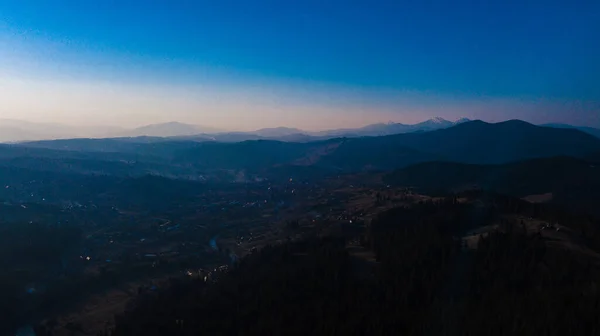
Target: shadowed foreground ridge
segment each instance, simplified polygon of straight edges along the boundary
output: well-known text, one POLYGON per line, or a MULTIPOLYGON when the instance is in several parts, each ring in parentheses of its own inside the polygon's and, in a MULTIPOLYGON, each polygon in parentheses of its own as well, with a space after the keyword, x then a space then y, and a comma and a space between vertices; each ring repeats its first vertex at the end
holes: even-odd
POLYGON ((104 335, 196 335, 200 334, 241 335, 275 334, 372 335, 402 334, 415 335, 526 335, 599 334, 600 295, 596 284, 600 279, 597 254, 586 255, 554 245, 544 232, 513 216, 535 216, 550 221, 557 221, 596 252, 600 246, 599 223, 544 206, 534 205, 508 197, 487 195, 476 202, 463 203, 455 196, 436 201, 427 201, 411 208, 395 208, 378 216, 360 239, 361 245, 375 252, 375 260, 370 261, 372 273, 357 275, 357 258, 346 250, 343 237, 318 238, 268 247, 248 257, 217 283, 209 286, 200 279, 173 283, 168 290, 140 298, 130 310, 117 318, 116 328, 104 335), (465 240, 476 228, 496 227, 479 236, 475 244, 465 240))
POLYGON ((600 203, 600 165, 597 156, 591 156, 586 159, 580 159, 569 157, 552 157, 535 159, 499 165, 481 165, 452 162, 427 162, 411 166, 391 172, 384 177, 385 182, 394 185, 408 185, 423 193, 442 193, 474 188, 479 188, 522 198, 532 195, 549 194, 550 198, 549 202, 566 206, 578 212, 591 213, 600 216, 600 209, 592 204, 600 203))

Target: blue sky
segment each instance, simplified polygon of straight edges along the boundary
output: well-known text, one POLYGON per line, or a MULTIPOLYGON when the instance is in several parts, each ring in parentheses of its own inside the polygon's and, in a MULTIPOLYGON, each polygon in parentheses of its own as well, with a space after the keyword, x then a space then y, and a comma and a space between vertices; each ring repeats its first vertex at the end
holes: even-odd
POLYGON ((600 126, 600 1, 350 1, 198 1, 85 1, 0 1, 0 87, 11 91, 11 101, 0 105, 0 117, 62 121, 130 124, 176 120, 229 128, 281 125, 320 128, 386 121, 414 122, 437 115, 451 119, 463 116, 495 121, 517 117, 534 122, 565 122, 600 126), (38 105, 30 100, 41 96, 38 105))

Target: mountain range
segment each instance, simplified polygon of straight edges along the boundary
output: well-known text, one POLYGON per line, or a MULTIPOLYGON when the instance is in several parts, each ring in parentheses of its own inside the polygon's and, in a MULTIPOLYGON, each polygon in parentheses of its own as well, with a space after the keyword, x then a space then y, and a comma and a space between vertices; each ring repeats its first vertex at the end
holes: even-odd
POLYGON ((0 142, 17 142, 37 140, 74 138, 89 137, 107 137, 123 131, 120 127, 105 126, 85 127, 76 127, 53 123, 41 123, 7 119, 0 119, 0 142))
MULTIPOLYGON (((464 122, 452 127, 426 132, 418 132, 369 137, 334 138, 307 142, 292 142, 260 139, 237 142, 198 141, 181 138, 153 138, 77 139, 33 142, 0 146, 0 159, 9 160, 20 158, 22 167, 35 166, 35 169, 42 169, 49 164, 36 162, 37 158, 67 160, 101 160, 107 170, 111 170, 109 162, 135 162, 136 167, 131 171, 148 172, 175 176, 185 170, 186 176, 201 171, 230 169, 263 172, 279 167, 309 167, 313 172, 315 168, 333 173, 341 171, 390 170, 430 161, 448 161, 467 164, 501 164, 537 158, 563 156, 586 158, 600 153, 600 139, 579 130, 536 126, 519 120, 497 123, 488 123, 481 121, 464 122)), ((72 161, 58 166, 76 166, 72 161)))
POLYGON ((167 137, 186 136, 190 136, 205 133, 207 134, 221 132, 219 129, 176 122, 167 122, 169 123, 153 124, 144 126, 130 130, 123 130, 114 133, 112 137, 138 137, 142 136, 153 137, 167 137))
POLYGON ((353 129, 340 129, 309 133, 310 135, 317 136, 332 136, 336 137, 343 136, 379 136, 414 132, 425 131, 430 131, 454 126, 471 120, 463 118, 453 122, 439 117, 436 117, 413 125, 392 122, 373 124, 361 128, 353 129))
MULTIPOLYGON (((379 136, 345 137, 305 142, 295 142, 259 139, 236 142, 198 141, 179 137, 169 138, 151 137, 96 139, 69 139, 0 145, 0 185, 27 185, 28 181, 40 181, 60 194, 60 185, 43 181, 89 181, 89 186, 77 182, 79 187, 97 191, 109 178, 118 179, 141 178, 149 175, 176 180, 192 180, 207 183, 253 182, 259 180, 286 181, 291 177, 297 180, 318 181, 324 178, 334 178, 341 174, 359 173, 374 177, 382 175, 385 183, 401 186, 412 186, 424 191, 451 191, 475 186, 519 197, 540 197, 573 207, 582 206, 589 210, 600 200, 600 139, 577 129, 536 126, 519 120, 512 120, 499 123, 471 121, 436 130, 379 136)), ((12 191, 8 189, 1 195, 10 196, 12 191)), ((270 130, 271 134, 284 134, 270 130)))
MULTIPOLYGON (((152 138, 165 138, 174 137, 183 140, 231 142, 266 139, 294 142, 303 142, 324 140, 337 137, 346 137, 381 136, 419 132, 425 132, 452 127, 472 120, 464 118, 453 121, 449 121, 439 117, 437 117, 415 124, 407 124, 391 122, 373 124, 358 128, 337 129, 321 131, 307 131, 296 128, 283 127, 267 128, 245 132, 230 132, 210 127, 174 122, 148 125, 132 129, 108 126, 76 127, 53 123, 38 123, 16 120, 0 119, 0 142, 18 142, 63 139, 84 138, 136 138, 140 137, 142 142, 152 138)), ((577 129, 600 138, 600 129, 589 127, 579 127, 566 124, 543 124, 544 127, 577 129)))
POLYGON ((450 127, 469 120, 461 119, 454 122, 439 118, 434 118, 417 124, 411 125, 390 122, 369 125, 364 127, 353 129, 339 129, 313 132, 294 128, 285 127, 267 128, 246 132, 229 132, 214 128, 177 122, 172 122, 148 125, 133 129, 100 126, 94 127, 76 127, 50 123, 36 123, 16 120, 0 119, 0 142, 17 142, 77 138, 113 138, 136 137, 180 137, 189 140, 234 142, 247 140, 272 139, 287 141, 311 141, 337 137, 377 136, 422 131, 428 131, 450 127))

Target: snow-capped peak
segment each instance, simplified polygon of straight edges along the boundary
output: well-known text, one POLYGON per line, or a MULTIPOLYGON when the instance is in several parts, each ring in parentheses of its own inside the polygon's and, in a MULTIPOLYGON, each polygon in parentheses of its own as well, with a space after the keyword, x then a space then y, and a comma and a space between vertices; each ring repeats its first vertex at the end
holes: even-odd
POLYGON ((470 119, 466 118, 462 117, 464 118, 461 118, 455 121, 454 124, 459 124, 471 121, 470 119))
POLYGON ((440 124, 447 123, 448 121, 440 117, 435 117, 433 118, 429 120, 427 120, 431 123, 440 124))
POLYGON ((441 117, 434 117, 436 118, 432 118, 428 120, 430 121, 437 124, 442 124, 446 122, 448 122, 449 121, 441 117))

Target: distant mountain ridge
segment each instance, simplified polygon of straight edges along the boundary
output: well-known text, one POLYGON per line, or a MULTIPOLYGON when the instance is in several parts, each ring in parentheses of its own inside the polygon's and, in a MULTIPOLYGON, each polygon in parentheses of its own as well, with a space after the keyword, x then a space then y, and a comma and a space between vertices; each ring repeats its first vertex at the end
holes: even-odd
MULTIPOLYGON (((310 132, 295 128, 283 127, 267 128, 246 132, 226 132, 214 128, 176 122, 149 125, 129 130, 114 127, 78 128, 56 124, 39 124, 27 122, 0 120, 0 142, 19 142, 61 139, 102 138, 133 138, 140 138, 141 142, 145 142, 149 138, 157 138, 152 141, 160 141, 159 137, 165 140, 234 142, 253 140, 276 140, 290 142, 304 142, 319 141, 339 137, 349 138, 381 136, 430 132, 454 127, 472 122, 471 120, 464 118, 454 121, 450 121, 437 117, 412 125, 392 122, 373 124, 359 128, 349 129, 340 129, 310 132)), ((579 127, 563 124, 545 124, 539 126, 558 129, 575 129, 600 138, 600 130, 589 127, 579 127)))
POLYGON ((321 131, 307 131, 296 128, 284 127, 265 128, 246 132, 231 132, 205 126, 182 123, 177 121, 156 124, 152 124, 132 129, 102 126, 94 127, 77 127, 58 124, 36 123, 14 120, 0 120, 0 142, 13 142, 84 138, 166 137, 185 137, 190 141, 192 136, 198 141, 218 141, 229 142, 264 139, 270 139, 288 141, 316 141, 336 137, 377 136, 433 130, 450 127, 468 121, 465 117, 454 122, 437 117, 412 125, 392 122, 373 124, 358 128, 341 129, 321 131))
MULTIPOLYGON (((426 132, 414 132, 381 136, 336 138, 313 141, 284 142, 275 148, 305 148, 336 145, 336 151, 328 150, 329 156, 347 151, 347 155, 357 157, 382 154, 381 159, 385 160, 386 156, 397 157, 399 153, 409 151, 452 161, 470 163, 497 163, 514 161, 530 158, 561 155, 582 156, 600 153, 600 139, 575 129, 567 129, 536 126, 519 120, 512 120, 499 123, 488 123, 481 121, 464 122, 452 127, 426 132)), ((240 148, 264 147, 273 142, 277 142, 254 135, 251 141, 246 140, 247 133, 226 133, 208 136, 199 142, 197 136, 185 137, 163 138, 156 137, 100 139, 90 140, 83 139, 35 142, 22 144, 29 147, 78 150, 84 151, 88 148, 102 148, 102 143, 110 144, 109 148, 101 151, 107 151, 111 148, 118 152, 123 143, 132 148, 155 147, 159 144, 164 147, 186 144, 185 147, 208 148, 214 146, 202 145, 208 139, 213 141, 225 136, 235 141, 216 141, 224 143, 219 147, 230 149, 240 148)), ((286 137, 302 137, 297 134, 291 134, 286 137)))
POLYGON ((9 119, 0 119, 0 142, 11 142, 32 141, 54 139, 62 139, 79 138, 84 136, 89 137, 106 137, 113 133, 123 130, 118 127, 105 126, 87 127, 76 127, 53 123, 39 123, 9 119))
POLYGON ((118 136, 125 137, 136 137, 140 136, 159 137, 190 136, 205 133, 216 133, 221 131, 215 128, 207 127, 176 122, 169 122, 165 123, 148 125, 125 131, 118 134, 118 136))
POLYGON ((379 136, 397 134, 424 131, 429 131, 451 127, 471 120, 464 118, 459 119, 456 121, 452 122, 439 117, 436 117, 416 124, 405 124, 392 122, 367 125, 361 128, 351 129, 340 129, 309 133, 314 136, 332 136, 336 137, 341 136, 379 136))
POLYGON ((247 133, 254 134, 263 137, 279 137, 292 135, 297 134, 306 134, 306 132, 302 130, 296 128, 282 127, 277 127, 275 128, 265 128, 250 132, 244 132, 247 133))
POLYGON ((323 176, 366 171, 388 171, 426 162, 441 161, 463 164, 494 165, 534 159, 562 156, 588 160, 600 159, 600 139, 575 129, 563 129, 537 126, 521 121, 514 120, 495 124, 478 121, 467 122, 448 128, 425 132, 418 132, 372 137, 346 137, 315 141, 292 142, 260 139, 237 142, 199 141, 195 137, 165 138, 152 137, 101 139, 81 139, 46 141, 0 146, 0 166, 14 166, 41 171, 51 169, 59 171, 76 169, 78 173, 136 175, 150 174, 174 178, 194 179, 206 175, 227 171, 241 171, 259 176, 269 174, 275 169, 282 175, 287 171, 308 176, 323 176))

